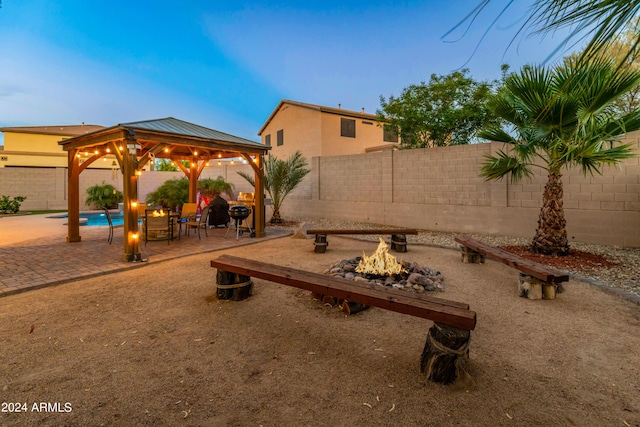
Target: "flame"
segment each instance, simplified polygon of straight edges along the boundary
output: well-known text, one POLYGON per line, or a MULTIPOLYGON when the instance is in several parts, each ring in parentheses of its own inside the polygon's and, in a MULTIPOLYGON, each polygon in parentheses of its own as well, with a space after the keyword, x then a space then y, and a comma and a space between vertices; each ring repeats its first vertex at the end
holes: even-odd
POLYGON ((399 274, 406 273, 406 271, 401 264, 396 259, 396 257, 388 253, 388 246, 381 237, 380 242, 375 252, 369 257, 363 252, 362 259, 356 268, 356 272, 363 274, 385 275, 389 276, 399 274))

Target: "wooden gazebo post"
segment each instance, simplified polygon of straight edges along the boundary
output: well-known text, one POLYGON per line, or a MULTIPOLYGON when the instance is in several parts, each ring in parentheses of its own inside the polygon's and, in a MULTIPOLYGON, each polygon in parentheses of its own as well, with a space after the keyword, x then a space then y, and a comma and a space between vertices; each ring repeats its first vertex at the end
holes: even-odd
POLYGON ((264 195, 265 191, 263 154, 256 154, 254 159, 247 153, 241 153, 254 170, 255 193, 254 195, 255 211, 254 215, 255 221, 255 231, 256 237, 263 237, 266 235, 265 230, 265 202, 264 195))
POLYGON ((78 149, 72 149, 68 151, 68 191, 68 215, 67 222, 68 228, 67 243, 80 242, 81 238, 79 230, 79 177, 81 170, 77 155, 79 151, 78 149))
POLYGON ((125 145, 123 152, 123 189, 124 211, 124 222, 123 229, 124 245, 122 259, 129 262, 142 260, 139 248, 139 242, 140 238, 139 234, 138 215, 138 178, 137 173, 138 164, 137 149, 140 147, 134 135, 128 133, 124 141, 125 145))

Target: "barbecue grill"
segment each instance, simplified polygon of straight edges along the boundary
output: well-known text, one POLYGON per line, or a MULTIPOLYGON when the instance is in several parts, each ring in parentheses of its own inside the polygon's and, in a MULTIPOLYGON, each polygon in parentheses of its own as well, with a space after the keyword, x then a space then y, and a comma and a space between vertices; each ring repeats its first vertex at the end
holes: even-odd
MULTIPOLYGON (((225 239, 233 223, 235 224, 236 232, 236 239, 238 239, 240 235, 242 235, 243 231, 241 228, 241 223, 247 219, 251 213, 251 210, 247 206, 241 205, 234 205, 229 208, 229 215, 232 220, 229 224, 227 231, 225 234, 225 239)), ((255 237, 255 232, 251 228, 249 224, 247 223, 245 228, 249 230, 251 237, 255 237)))

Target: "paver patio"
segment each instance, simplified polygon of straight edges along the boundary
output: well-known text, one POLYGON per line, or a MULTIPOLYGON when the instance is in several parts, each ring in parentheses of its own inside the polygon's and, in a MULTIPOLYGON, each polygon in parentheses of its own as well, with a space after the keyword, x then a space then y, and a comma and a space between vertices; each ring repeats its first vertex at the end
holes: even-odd
MULTIPOLYGON (((21 218, 21 223, 51 221, 51 233, 44 232, 45 236, 7 244, 5 239, 14 225, 10 220, 0 219, 0 240, 5 240, 0 247, 0 297, 30 290, 103 274, 132 269, 176 258, 256 243, 289 235, 288 231, 269 228, 266 237, 258 238, 251 238, 246 234, 237 240, 234 233, 225 238, 226 228, 209 229, 207 238, 202 232, 202 239, 198 241, 197 234, 191 233, 190 237, 182 236, 181 240, 174 240, 169 244, 165 241, 150 242, 146 245, 141 241, 140 248, 145 262, 133 263, 122 261, 123 239, 122 227, 115 227, 112 245, 107 243, 108 227, 81 227, 82 242, 66 243, 66 227, 62 227, 59 221, 26 216, 21 218)), ((30 233, 28 227, 20 231, 26 234, 30 233)))

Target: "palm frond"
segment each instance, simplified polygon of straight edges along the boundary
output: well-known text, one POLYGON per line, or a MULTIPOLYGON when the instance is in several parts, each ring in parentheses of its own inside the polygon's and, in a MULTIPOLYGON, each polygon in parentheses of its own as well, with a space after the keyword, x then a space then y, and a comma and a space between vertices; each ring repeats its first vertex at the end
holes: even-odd
POLYGON ((512 182, 518 182, 525 177, 529 178, 533 175, 527 164, 521 162, 518 158, 510 156, 502 151, 500 151, 497 156, 485 156, 485 161, 479 174, 487 180, 492 180, 501 179, 510 174, 512 182))

